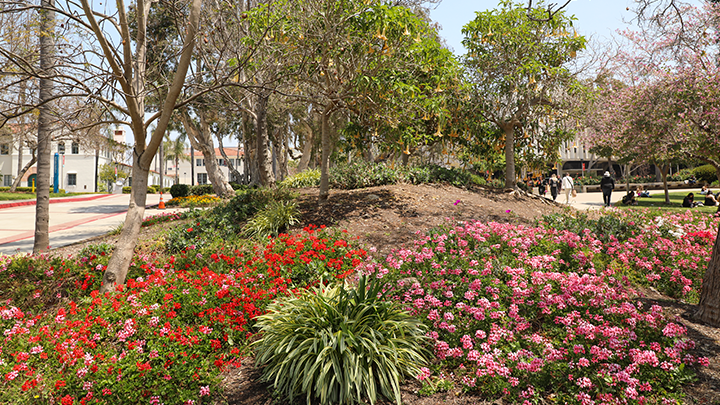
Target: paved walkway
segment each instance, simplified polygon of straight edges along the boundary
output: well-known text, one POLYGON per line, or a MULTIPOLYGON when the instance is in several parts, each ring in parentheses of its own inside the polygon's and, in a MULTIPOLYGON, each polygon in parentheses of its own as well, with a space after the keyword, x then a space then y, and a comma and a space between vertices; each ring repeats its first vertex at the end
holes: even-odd
MULTIPOLYGON (((601 209, 603 208, 603 196, 601 192, 590 192, 586 193, 578 193, 576 198, 572 198, 570 206, 581 211, 601 209)), ((611 194, 611 199, 612 205, 621 204, 622 197, 627 193, 624 191, 618 191, 611 194)), ((693 188, 691 189, 676 189, 670 190, 670 193, 682 193, 686 194, 692 192, 696 194, 696 200, 698 200, 699 188, 693 188)), ((565 194, 559 194, 556 201, 565 204, 565 194)), ((664 194, 664 190, 650 190, 651 195, 664 194)), ((550 197, 550 193, 548 192, 545 197, 550 197)))
MULTIPOLYGON (((129 194, 108 194, 59 198, 51 198, 50 211, 50 247, 57 247, 64 246, 105 234, 115 229, 124 222, 129 202, 129 194)), ((34 242, 35 216, 35 201, 30 199, 25 201, 16 201, 0 202, 0 254, 31 253, 34 242)), ((177 208, 162 210, 156 209, 160 198, 160 194, 148 194, 147 199, 147 208, 145 212, 146 217, 160 213, 177 211, 177 208)), ((163 194, 164 202, 171 197, 167 194, 163 194)))

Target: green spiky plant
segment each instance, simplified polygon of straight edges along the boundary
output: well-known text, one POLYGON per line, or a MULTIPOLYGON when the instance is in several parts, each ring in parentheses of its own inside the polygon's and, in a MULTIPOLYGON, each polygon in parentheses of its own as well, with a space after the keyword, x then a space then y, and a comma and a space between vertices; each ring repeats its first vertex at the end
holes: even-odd
POLYGON ((305 396, 308 404, 319 400, 320 404, 350 404, 366 400, 374 404, 379 394, 400 404, 400 381, 407 376, 418 376, 429 355, 423 324, 394 303, 383 299, 381 284, 362 277, 355 288, 349 289, 341 285, 315 287, 270 305, 266 314, 258 317, 257 325, 261 330, 261 338, 254 343, 257 364, 263 366, 263 378, 273 384, 276 392, 291 400, 298 396, 305 396))
POLYGON ((252 217, 243 228, 243 234, 247 237, 255 237, 260 239, 264 239, 271 235, 276 236, 288 227, 298 223, 299 212, 295 203, 291 201, 284 202, 282 201, 271 201, 265 208, 261 210, 252 217))

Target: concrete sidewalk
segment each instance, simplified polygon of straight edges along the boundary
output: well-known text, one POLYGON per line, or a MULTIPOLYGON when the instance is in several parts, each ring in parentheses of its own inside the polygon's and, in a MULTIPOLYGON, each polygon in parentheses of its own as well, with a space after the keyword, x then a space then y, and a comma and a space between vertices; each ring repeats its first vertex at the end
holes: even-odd
MULTIPOLYGON (((589 192, 587 193, 578 193, 576 198, 571 197, 571 202, 569 205, 574 208, 581 211, 602 209, 604 207, 603 202, 603 197, 602 192, 589 192)), ((611 193, 611 205, 619 205, 626 193, 625 190, 611 193)), ((668 191, 671 193, 681 193, 686 194, 691 192, 695 194, 697 200, 699 194, 700 188, 690 188, 688 189, 675 189, 668 191)), ((565 203, 565 194, 559 194, 556 201, 561 204, 565 203)), ((650 192, 652 196, 659 195, 657 194, 664 195, 664 190, 651 190, 650 192)), ((548 191, 544 196, 551 199, 550 193, 548 191)))
MULTIPOLYGON (((93 195, 86 197, 71 197, 55 199, 51 199, 50 210, 50 247, 60 247, 79 242, 87 239, 105 234, 117 228, 124 222, 129 203, 130 194, 115 194, 111 195, 93 195)), ((0 204, 0 254, 31 253, 34 242, 35 212, 35 204, 28 204, 12 206, 8 204, 0 204)), ((160 194, 149 194, 147 197, 145 217, 164 212, 176 212, 179 208, 160 210, 156 208, 160 199, 160 194)), ((167 200, 170 196, 164 193, 163 200, 167 200)))

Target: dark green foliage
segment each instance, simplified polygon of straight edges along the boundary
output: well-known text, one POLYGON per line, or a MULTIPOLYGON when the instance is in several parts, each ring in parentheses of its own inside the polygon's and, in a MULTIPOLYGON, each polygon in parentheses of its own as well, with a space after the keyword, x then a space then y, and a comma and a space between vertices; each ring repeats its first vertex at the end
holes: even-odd
POLYGON ((129 186, 124 186, 122 189, 122 193, 125 194, 130 194, 132 190, 133 189, 129 186))
POLYGON ((265 207, 272 201, 282 202, 290 200, 294 197, 282 188, 273 190, 249 188, 237 190, 234 198, 207 211, 198 211, 196 219, 186 225, 176 227, 169 232, 166 239, 167 249, 171 252, 179 252, 190 246, 197 248, 206 246, 215 240, 226 240, 238 237, 242 230, 243 222, 265 207))
POLYGON ((422 323, 403 310, 398 304, 381 297, 382 285, 373 279, 369 284, 364 276, 355 288, 347 290, 344 286, 327 287, 323 286, 301 291, 297 297, 280 300, 270 305, 266 314, 256 318, 262 337, 255 344, 257 351, 256 362, 263 366, 263 378, 271 382, 278 393, 291 400, 304 395, 307 403, 334 404, 351 404, 367 400, 373 405, 379 394, 400 404, 400 380, 406 376, 417 376, 429 357, 422 323))
POLYGON ((214 194, 214 190, 213 189, 212 184, 205 184, 201 185, 196 185, 191 187, 190 190, 190 195, 202 196, 203 195, 210 194, 214 194))
POLYGON ((699 182, 704 182, 710 184, 718 180, 717 173, 715 167, 710 164, 707 164, 702 166, 696 167, 693 171, 693 173, 699 182))
POLYGON ((330 187, 341 189, 354 189, 401 183, 419 184, 434 183, 444 183, 463 188, 472 185, 485 185, 479 176, 473 176, 470 172, 456 168, 447 168, 436 165, 413 166, 392 168, 384 164, 369 163, 362 161, 349 164, 340 164, 331 168, 329 175, 330 187))
POLYGON ((392 169, 384 164, 376 164, 363 162, 348 164, 340 164, 335 166, 330 170, 329 177, 329 181, 332 188, 345 189, 355 189, 371 187, 398 183, 398 178, 397 171, 392 169))
POLYGON ((173 198, 180 197, 186 197, 189 195, 190 191, 190 187, 186 184, 176 184, 170 187, 170 193, 173 198))

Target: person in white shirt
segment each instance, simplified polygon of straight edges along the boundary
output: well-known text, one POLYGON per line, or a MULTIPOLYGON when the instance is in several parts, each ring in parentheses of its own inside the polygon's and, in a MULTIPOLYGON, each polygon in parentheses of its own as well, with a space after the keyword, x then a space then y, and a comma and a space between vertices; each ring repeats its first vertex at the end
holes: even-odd
POLYGON ((569 173, 566 173, 562 180, 562 190, 565 195, 565 199, 566 199, 565 203, 570 204, 571 193, 573 189, 574 185, 574 182, 572 178, 569 173))

